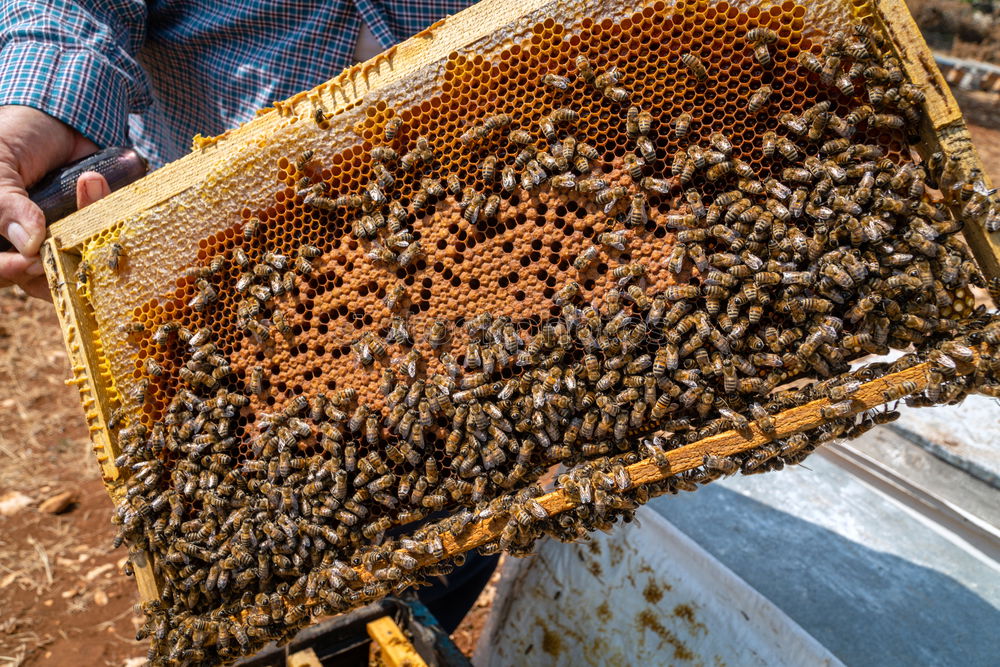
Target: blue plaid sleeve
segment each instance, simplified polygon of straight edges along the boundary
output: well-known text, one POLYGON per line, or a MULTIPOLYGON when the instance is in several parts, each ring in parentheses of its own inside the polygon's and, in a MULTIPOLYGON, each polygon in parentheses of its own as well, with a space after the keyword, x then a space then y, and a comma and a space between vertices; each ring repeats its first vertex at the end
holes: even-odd
POLYGON ((472 4, 470 0, 159 0, 0 0, 0 104, 17 104, 35 107, 65 122, 101 146, 133 144, 157 167, 186 153, 193 134, 216 135, 253 117, 255 110, 326 81, 350 64, 360 26, 365 22, 385 49, 435 22, 472 4))
POLYGON ((142 111, 150 102, 149 87, 146 76, 135 56, 144 39, 147 19, 145 3, 140 0, 3 0, 0 4, 0 105, 17 104, 36 108, 63 121, 100 146, 128 144, 128 114, 142 111))
MULTIPOLYGON (((438 20, 459 12, 475 2, 472 0, 396 0, 381 2, 377 0, 357 0, 359 8, 367 4, 380 5, 384 13, 384 21, 392 35, 394 41, 403 41, 438 20)), ((370 25, 374 34, 379 37, 379 31, 370 25)), ((382 46, 387 48, 392 44, 383 42, 382 46)))

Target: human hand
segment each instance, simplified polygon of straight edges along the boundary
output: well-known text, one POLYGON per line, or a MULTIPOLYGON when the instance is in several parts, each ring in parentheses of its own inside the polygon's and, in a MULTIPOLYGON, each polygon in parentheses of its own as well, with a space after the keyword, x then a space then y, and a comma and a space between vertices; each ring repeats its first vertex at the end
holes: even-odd
MULTIPOLYGON (((47 299, 49 294, 38 252, 45 235, 45 219, 41 209, 28 198, 26 190, 50 171, 97 151, 96 145, 62 122, 34 108, 13 105, 0 107, 0 234, 9 239, 18 252, 0 252, 0 287, 18 284, 30 295, 47 299)), ((85 206, 109 193, 110 189, 102 175, 86 171, 77 181, 77 207, 85 206)))

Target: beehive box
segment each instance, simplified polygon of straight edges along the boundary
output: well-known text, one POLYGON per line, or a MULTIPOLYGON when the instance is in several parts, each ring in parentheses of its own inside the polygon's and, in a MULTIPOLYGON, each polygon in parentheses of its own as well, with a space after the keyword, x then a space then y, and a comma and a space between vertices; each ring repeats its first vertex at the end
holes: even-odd
MULTIPOLYGON (((842 154, 826 141, 878 145, 889 163, 881 187, 910 159, 927 167, 927 180, 953 195, 953 209, 971 221, 961 229, 983 273, 999 275, 996 236, 985 233, 982 215, 969 215, 956 183, 984 201, 989 183, 976 158, 957 107, 901 2, 795 3, 482 2, 217 139, 197 139, 193 154, 53 226, 46 267, 107 487, 124 528, 160 659, 226 659, 283 636, 311 617, 378 597, 416 578, 411 561, 423 568, 458 557, 465 549, 528 548, 541 531, 572 539, 582 528, 606 527, 651 493, 677 491, 718 476, 704 469, 707 454, 749 472, 795 462, 795 447, 787 457, 727 458, 808 431, 815 441, 862 431, 877 418, 854 416, 891 399, 922 393, 926 403, 958 399, 964 390, 955 376, 984 384, 995 371, 966 349, 949 369, 951 387, 943 396, 931 350, 959 334, 971 344, 994 340, 952 324, 972 312, 969 278, 978 272, 955 239, 958 228, 923 188, 926 211, 942 244, 923 243, 908 230, 910 261, 887 249, 889 231, 860 231, 847 203, 831 214, 790 212, 775 187, 788 170, 842 154), (895 98, 878 122, 858 111, 873 94, 856 71, 852 87, 840 81, 852 59, 835 73, 812 72, 801 53, 820 56, 829 37, 846 26, 869 26, 846 36, 872 50, 896 53, 901 74, 922 92, 923 101, 895 98), (800 377, 840 375, 856 355, 916 345, 908 361, 842 379, 871 380, 846 396, 769 390, 800 377), (554 463, 597 460, 586 469, 622 484, 582 498, 574 477, 535 502, 532 482, 554 463), (419 548, 385 538, 385 529, 446 508, 459 518, 419 532, 419 548), (870 335, 836 348, 816 335, 813 352, 796 356, 825 313, 842 318, 844 337, 870 335), (872 276, 852 278, 815 262, 841 245, 868 263, 872 276), (772 208, 756 210, 755 220, 769 220, 756 241, 727 194, 772 208), (829 117, 814 131, 809 123, 800 132, 781 118, 814 113, 817 101, 830 100, 829 117), (878 287, 892 290, 891 309, 851 311, 878 287), (241 506, 268 515, 243 539, 241 506), (249 555, 282 542, 299 546, 266 562, 249 555), (771 414, 744 427, 737 414, 758 402, 771 414), (850 136, 839 136, 829 118, 864 117, 850 136), (649 460, 639 442, 658 432, 666 451, 649 460), (580 325, 597 318, 599 334, 621 340, 586 341, 580 325), (768 158, 767 133, 799 146, 786 156, 787 145, 768 158), (383 342, 404 319, 412 342, 383 342), (935 151, 944 153, 942 178, 933 178, 935 151), (348 471, 352 507, 336 479, 348 471), (560 167, 555 143, 576 154, 560 167), (491 333, 470 325, 488 314, 491 333), (787 265, 745 259, 744 250, 787 265), (589 83, 581 55, 599 77, 589 83), (381 390, 389 374, 398 394, 381 390), (701 146, 704 166, 689 147, 701 146)), ((860 177, 815 186, 858 190, 860 177)), ((891 222, 894 194, 875 212, 891 222)))

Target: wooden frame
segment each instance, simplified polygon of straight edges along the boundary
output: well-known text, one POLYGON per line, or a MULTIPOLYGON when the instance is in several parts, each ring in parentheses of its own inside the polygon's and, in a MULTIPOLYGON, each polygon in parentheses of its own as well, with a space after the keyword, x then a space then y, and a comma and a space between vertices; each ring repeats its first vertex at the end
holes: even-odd
POLYGON ((423 659, 395 621, 389 616, 384 616, 367 624, 366 629, 369 636, 382 650, 381 659, 389 667, 427 667, 427 663, 423 659))
MULTIPOLYGON (((871 16, 890 39, 911 81, 923 89, 926 96, 926 122, 921 133, 922 140, 930 152, 940 149, 945 156, 957 158, 959 174, 980 172, 987 187, 993 187, 976 151, 961 111, 918 28, 903 0, 871 0, 871 16)), ((986 278, 1000 277, 1000 231, 989 235, 981 223, 966 225, 962 232, 986 278)))
MULTIPOLYGON (((321 104, 332 118, 345 117, 380 90, 414 76, 435 76, 435 66, 455 50, 495 44, 507 23, 530 23, 555 13, 573 13, 601 11, 635 6, 622 0, 484 0, 469 9, 436 24, 406 42, 365 63, 347 69, 336 78, 262 112, 256 119, 215 139, 196 138, 194 152, 53 226, 43 249, 44 264, 75 377, 68 381, 79 389, 96 456, 109 494, 116 503, 122 498, 123 480, 113 461, 119 451, 107 427, 110 405, 99 340, 94 335, 98 323, 74 286, 82 246, 96 234, 151 211, 164 211, 173 206, 202 205, 216 185, 250 162, 267 140, 291 145, 306 135, 314 108, 321 104)), ((911 79, 924 88, 929 119, 922 132, 925 147, 956 157, 961 172, 982 168, 959 110, 902 0, 874 0, 853 9, 859 16, 871 16, 892 40, 911 79)), ((700 465, 704 454, 731 455, 759 446, 770 438, 756 430, 750 440, 730 431, 669 453, 670 467, 664 470, 645 460, 628 468, 634 484, 651 483, 700 465)), ((964 233, 982 270, 989 276, 1000 276, 1000 234, 987 235, 981 225, 968 225, 964 233)), ((445 538, 445 552, 450 557, 495 539, 505 519, 495 518, 473 528, 460 537, 445 538)), ((822 400, 776 415, 780 437, 821 425, 822 400)), ((913 381, 920 390, 926 381, 921 365, 867 385, 856 400, 858 412, 878 405, 887 382, 913 381)), ((141 597, 157 598, 158 584, 142 554, 132 554, 141 597)), ((552 515, 572 507, 572 501, 560 491, 539 499, 552 515)))

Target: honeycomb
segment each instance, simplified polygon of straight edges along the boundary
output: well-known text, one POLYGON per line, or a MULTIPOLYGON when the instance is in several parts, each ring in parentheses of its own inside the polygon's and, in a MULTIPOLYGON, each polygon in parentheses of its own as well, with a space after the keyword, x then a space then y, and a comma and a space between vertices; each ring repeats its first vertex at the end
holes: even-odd
MULTIPOLYGON (((772 344, 767 326, 810 338, 822 317, 780 305, 793 302, 850 320, 852 304, 790 285, 785 300, 759 300, 757 313, 727 310, 728 282, 801 269, 779 258, 784 251, 815 262, 823 252, 782 250, 782 237, 803 232, 829 234, 829 248, 863 246, 873 275, 884 253, 871 239, 855 240, 843 219, 830 224, 790 219, 754 247, 777 263, 726 273, 746 244, 729 239, 739 216, 722 224, 731 192, 761 203, 790 168, 828 159, 829 129, 820 141, 798 136, 781 117, 801 118, 823 100, 831 117, 847 118, 870 100, 865 85, 835 86, 802 64, 805 53, 824 58, 830 32, 866 17, 865 3, 801 5, 788 1, 778 4, 682 2, 585 11, 556 18, 527 17, 504 38, 454 51, 434 67, 332 115, 317 114, 307 144, 279 133, 235 163, 219 166, 205 181, 216 200, 180 200, 84 240, 77 289, 100 333, 95 340, 100 378, 112 404, 112 423, 132 491, 115 516, 132 548, 149 550, 164 587, 160 601, 146 608, 173 643, 169 659, 199 663, 210 655, 199 644, 225 644, 211 659, 229 658, 318 614, 346 608, 364 598, 335 593, 319 602, 314 572, 328 572, 331 557, 366 567, 390 527, 409 524, 439 509, 479 508, 498 495, 530 500, 537 480, 551 465, 585 460, 609 476, 638 452, 637 440, 659 429, 671 447, 729 427, 757 401, 773 413, 787 400, 766 393, 802 376, 843 374, 853 357, 929 343, 959 328, 949 322, 973 312, 969 282, 979 273, 932 192, 920 193, 940 231, 942 249, 881 267, 893 285, 927 287, 928 297, 894 305, 878 341, 833 348, 831 337, 806 364, 772 344), (268 582, 240 576, 258 566, 218 551, 225 533, 235 541, 237 524, 211 518, 234 487, 288 513, 328 463, 330 481, 346 469, 363 510, 309 520, 309 549, 276 558, 268 582), (671 313, 701 338, 682 356, 679 372, 708 377, 707 384, 620 384, 657 364, 665 341, 643 338, 633 355, 567 342, 557 324, 575 311, 566 304, 578 304, 576 317, 641 322, 653 328, 671 313), (575 182, 603 180, 596 193, 546 182, 523 188, 526 163, 571 138, 584 163, 566 162, 575 182), (559 407, 559 389, 589 376, 588 356, 598 357, 618 402, 644 408, 601 413, 588 404, 559 407), (659 187, 645 179, 678 180, 677 155, 693 163, 690 146, 716 152, 731 170, 712 180, 700 166, 689 184, 659 187), (403 207, 400 244, 391 247, 391 221, 363 229, 393 211, 371 195, 361 207, 332 205, 337 198, 362 197, 388 170, 387 198, 403 207), (505 394, 532 400, 539 416, 550 406, 567 412, 557 432, 533 424, 505 394), (253 631, 248 641, 222 642, 220 620, 242 615, 253 631), (481 420, 490 443, 476 456, 475 433, 450 442, 457 423, 481 420), (713 324, 674 309, 690 293, 704 299, 713 324), (768 157, 770 135, 798 143, 795 158, 768 157), (564 432, 586 430, 586 414, 600 415, 602 437, 569 439, 564 432), (157 445, 147 434, 187 428, 178 446, 157 445), (420 426, 401 429, 392 411, 403 403, 420 426), (146 506, 134 499, 168 487, 174 495, 146 506), (647 414, 673 386, 675 402, 661 414, 647 414), (291 602, 268 621, 269 594, 291 602), (584 66, 614 80, 603 88, 588 81, 584 66), (378 342, 394 337, 402 317, 411 342, 378 342), (516 187, 504 185, 504 167, 518 168, 516 187), (187 208, 196 212, 186 230, 174 218, 187 208), (495 412, 455 414, 480 401, 495 412), (704 263, 694 254, 677 255, 677 248, 701 247, 704 263), (546 124, 569 108, 574 119, 546 124), (390 148, 398 158, 374 160, 390 148), (330 418, 336 438, 321 429, 330 418), (774 39, 748 38, 754 29, 774 39), (638 171, 633 160, 649 151, 638 171)), ((915 124, 899 116, 898 126, 863 123, 848 143, 879 146, 887 177, 910 159, 915 124)), ((253 543, 307 530, 285 526, 275 513, 253 543)), ((871 295, 864 282, 830 269, 852 300, 871 295)), ((874 314, 865 332, 844 324, 844 335, 879 335, 874 314)), ((576 535, 573 525, 551 524, 551 534, 576 535)), ((373 585, 363 595, 383 594, 392 588, 373 585)), ((513 527, 501 546, 519 543, 513 527)))
MULTIPOLYGON (((532 27, 530 39, 499 52, 496 62, 457 54, 446 62, 440 92, 418 105, 397 111, 381 100, 365 110, 365 118, 355 126, 363 141, 332 156, 328 164, 311 164, 301 173, 294 167, 295 155, 277 160, 275 180, 282 184, 266 207, 241 209, 241 219, 260 218, 264 230, 258 246, 293 255, 299 244, 315 244, 324 251, 313 275, 298 279, 294 290, 276 301, 292 327, 292 335, 266 350, 237 327, 235 273, 230 266, 217 280, 221 297, 208 320, 184 306, 194 295, 194 279, 177 278, 175 289, 135 308, 130 315, 150 333, 167 320, 195 330, 210 324, 217 346, 231 359, 239 380, 246 382, 249 365, 268 364, 268 393, 252 400, 248 416, 281 407, 291 396, 356 387, 360 402, 382 410, 378 373, 337 360, 350 357, 349 343, 369 328, 384 337, 393 314, 383 303, 387 289, 401 283, 406 289, 403 299, 428 376, 443 370, 423 335, 437 319, 461 324, 483 311, 512 318, 518 329, 533 335, 541 321, 559 313, 550 300, 559 285, 579 280, 584 301, 603 293, 616 282, 608 270, 637 258, 654 267, 665 265, 674 235, 665 221, 679 203, 669 197, 651 197, 648 223, 633 233, 625 250, 604 255, 584 272, 575 271, 571 263, 600 234, 618 227, 616 221, 588 204, 587 196, 543 191, 534 199, 504 198, 497 219, 469 224, 451 196, 412 220, 412 230, 426 254, 406 269, 389 270, 366 259, 367 246, 350 237, 351 212, 335 214, 309 208, 296 195, 295 183, 304 175, 330 184, 335 193, 359 192, 372 179, 370 148, 387 143, 379 135, 389 119, 398 116, 404 123, 392 146, 410 146, 418 135, 430 138, 437 161, 418 175, 400 178, 395 190, 400 200, 410 200, 425 175, 443 181, 451 173, 480 192, 503 193, 498 183, 484 184, 477 161, 491 149, 502 164, 513 160, 516 146, 486 145, 471 157, 458 140, 469 119, 504 113, 517 117, 512 128, 537 132, 538 121, 558 107, 578 108, 582 118, 575 128, 579 137, 609 159, 597 167, 609 182, 632 183, 622 163, 630 144, 620 106, 601 97, 578 80, 565 95, 543 89, 537 82, 547 72, 571 72, 576 54, 589 56, 596 69, 621 68, 634 100, 655 113, 657 126, 666 129, 675 116, 687 112, 698 118, 684 143, 664 131, 657 136, 655 172, 670 170, 667 160, 679 147, 707 140, 714 132, 740 130, 730 135, 735 156, 748 162, 761 176, 780 176, 780 165, 762 165, 761 136, 779 127, 775 114, 750 115, 743 108, 757 87, 766 81, 783 96, 776 110, 800 113, 825 91, 794 63, 799 50, 820 50, 803 35, 805 7, 786 2, 766 10, 751 6, 745 13, 726 3, 699 9, 697 5, 652 6, 620 21, 582 21, 578 35, 566 35, 566 27, 551 19, 532 27), (750 52, 734 47, 738 34, 757 25, 776 29, 782 42, 769 72, 756 65, 750 52), (690 44, 700 44, 696 54, 712 68, 712 78, 703 84, 686 74, 676 55, 690 44), (709 110, 698 104, 721 99, 727 102, 709 110), (645 63, 631 54, 646 51, 645 63), (617 58, 610 45, 621 43, 617 58)), ((177 386, 178 359, 153 345, 149 335, 131 341, 139 348, 124 347, 136 380, 144 376, 146 359, 153 358, 167 370, 163 378, 154 378, 142 421, 149 426, 160 418, 177 386)), ((199 241, 197 257, 202 264, 239 246, 249 251, 238 223, 199 241)), ((690 278, 690 273, 649 272, 648 283, 652 293, 690 278)), ((871 137, 896 156, 907 143, 902 134, 885 132, 871 137)), ((733 184, 720 187, 705 183, 701 193, 708 198, 733 184)), ((92 245, 104 248, 109 241, 102 235, 92 245)))

